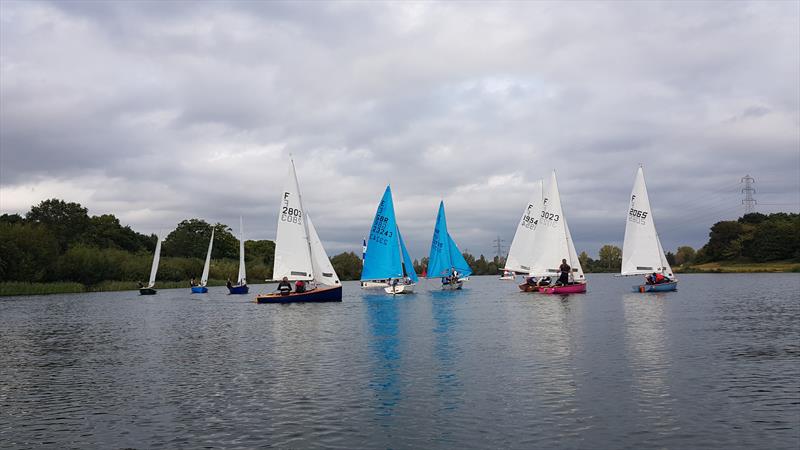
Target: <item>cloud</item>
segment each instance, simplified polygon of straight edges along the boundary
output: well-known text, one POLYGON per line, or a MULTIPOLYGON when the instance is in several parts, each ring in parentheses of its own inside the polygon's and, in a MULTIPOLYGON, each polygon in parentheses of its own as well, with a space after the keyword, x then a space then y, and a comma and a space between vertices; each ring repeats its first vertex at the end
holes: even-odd
POLYGON ((250 238, 274 238, 279 191, 287 175, 289 153, 295 157, 304 200, 330 253, 358 249, 386 183, 392 183, 399 222, 415 257, 427 254, 438 201, 445 199, 451 233, 462 248, 488 255, 498 234, 509 243, 533 183, 557 169, 564 206, 577 247, 594 254, 603 243, 621 244, 628 196, 638 163, 644 164, 655 216, 666 248, 704 243, 710 224, 742 213, 739 179, 747 173, 756 177, 763 211, 798 210, 800 183, 800 13, 795 3, 736 3, 720 9, 716 3, 347 3, 269 3, 5 2, 0 6, 0 211, 21 212, 49 196, 79 201, 96 214, 111 212, 140 232, 155 232, 192 216, 232 224, 243 214, 250 238))

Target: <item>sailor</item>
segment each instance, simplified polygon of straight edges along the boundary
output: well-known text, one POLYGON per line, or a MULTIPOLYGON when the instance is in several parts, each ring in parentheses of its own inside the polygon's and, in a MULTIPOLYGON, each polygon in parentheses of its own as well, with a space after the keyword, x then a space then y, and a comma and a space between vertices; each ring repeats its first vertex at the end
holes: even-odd
POLYGON ((302 280, 297 280, 295 284, 295 292, 298 293, 302 293, 306 291, 306 286, 304 281, 302 280))
POLYGON ((562 264, 559 266, 560 274, 558 282, 564 285, 568 284, 569 280, 569 276, 571 268, 567 263, 566 259, 562 259, 562 264))
MULTIPOLYGON (((283 278, 279 283, 277 287, 277 289, 281 294, 282 295, 288 295, 291 293, 292 289, 290 282, 289 282, 287 277, 283 277, 283 278)), ((230 279, 228 282, 230 283, 230 279)))
POLYGON ((551 278, 549 276, 545 276, 540 279, 538 283, 538 286, 549 286, 551 282, 551 278))

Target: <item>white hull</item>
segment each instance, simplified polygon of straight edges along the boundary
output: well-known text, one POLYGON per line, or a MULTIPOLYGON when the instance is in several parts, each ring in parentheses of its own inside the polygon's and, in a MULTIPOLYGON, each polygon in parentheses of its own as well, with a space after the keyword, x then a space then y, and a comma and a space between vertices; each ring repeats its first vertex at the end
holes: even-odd
POLYGON ((362 281, 361 284, 361 288, 364 289, 383 289, 387 287, 388 283, 384 281, 362 281))
POLYGON ((513 281, 515 280, 515 276, 510 275, 508 276, 503 276, 499 277, 499 280, 508 280, 513 281))
POLYGON ((384 290, 387 294, 408 294, 413 293, 414 288, 415 284, 397 284, 399 285, 385 287, 384 290))

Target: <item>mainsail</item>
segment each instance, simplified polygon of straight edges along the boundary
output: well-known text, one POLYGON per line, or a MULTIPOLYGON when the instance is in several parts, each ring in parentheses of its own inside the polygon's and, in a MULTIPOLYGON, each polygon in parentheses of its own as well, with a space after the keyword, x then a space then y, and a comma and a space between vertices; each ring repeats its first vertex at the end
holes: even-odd
MULTIPOLYGON (((542 205, 539 209, 538 217, 539 221, 534 238, 534 245, 535 251, 531 259, 529 274, 533 276, 554 276, 560 273, 559 267, 562 259, 566 259, 568 263, 573 269, 573 274, 578 273, 581 277, 583 274, 582 269, 575 253, 574 246, 564 218, 555 172, 553 171, 550 182, 542 201, 542 205)), ((583 278, 574 277, 577 282, 583 278)))
POLYGON ((638 275, 656 272, 664 274, 669 277, 673 276, 672 270, 667 261, 656 231, 651 208, 643 174, 643 170, 640 166, 637 172, 633 189, 631 194, 622 253, 622 260, 621 275, 638 275))
POLYGON ((399 238, 390 186, 387 186, 377 209, 370 231, 361 279, 362 281, 377 280, 383 280, 403 277, 403 269, 401 261, 399 238))
POLYGON ((246 285, 246 273, 245 264, 244 245, 243 221, 240 215, 240 233, 239 264, 239 268, 237 280, 237 285, 246 285))
POLYGON ((203 271, 201 276, 200 285, 205 287, 207 284, 210 268, 210 264, 215 230, 212 226, 212 232, 205 261, 203 271))
POLYGON ((427 278, 447 277, 452 275, 454 269, 462 276, 468 276, 473 272, 464 259, 456 244, 448 232, 446 218, 443 202, 440 202, 439 210, 432 240, 427 271, 427 278))
POLYGON ((289 280, 301 280, 308 281, 314 279, 314 272, 312 264, 308 235, 305 221, 307 217, 304 213, 294 164, 291 160, 290 171, 290 176, 286 183, 281 199, 277 231, 273 273, 273 279, 279 280, 286 276, 289 280))
POLYGON ((157 241, 155 249, 154 256, 151 268, 150 276, 148 284, 148 289, 154 287, 157 272, 160 259, 161 242, 162 244, 161 238, 157 235, 157 241))
POLYGON ((533 195, 524 210, 511 244, 505 265, 504 270, 527 274, 530 270, 529 262, 533 259, 535 231, 539 222, 543 191, 542 186, 543 182, 540 180, 535 184, 533 195))

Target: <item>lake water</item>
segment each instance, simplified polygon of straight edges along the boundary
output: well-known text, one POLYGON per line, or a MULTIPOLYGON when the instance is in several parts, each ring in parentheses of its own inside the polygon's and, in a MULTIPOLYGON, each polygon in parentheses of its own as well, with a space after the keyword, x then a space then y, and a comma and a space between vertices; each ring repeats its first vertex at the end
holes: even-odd
POLYGON ((191 295, 188 289, 164 290, 150 297, 127 292, 0 298, 0 447, 5 448, 413 448, 747 448, 799 448, 800 437, 800 274, 756 274, 752 275, 683 275, 675 293, 637 294, 628 291, 635 280, 589 274, 589 293, 564 297, 519 293, 515 284, 492 277, 474 277, 461 292, 437 292, 435 279, 421 284, 416 295, 394 298, 345 282, 343 304, 256 305, 248 301, 271 286, 253 286, 251 296, 226 296, 224 287, 211 289, 208 295, 191 295))

